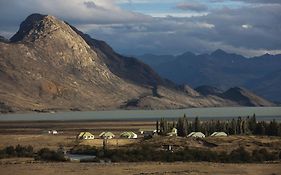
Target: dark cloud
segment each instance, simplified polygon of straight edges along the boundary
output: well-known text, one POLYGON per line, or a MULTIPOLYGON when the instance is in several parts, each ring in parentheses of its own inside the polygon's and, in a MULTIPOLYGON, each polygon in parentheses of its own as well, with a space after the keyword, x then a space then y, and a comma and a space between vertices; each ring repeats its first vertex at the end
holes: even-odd
POLYGON ((212 10, 210 8, 208 14, 202 16, 184 17, 172 17, 158 18, 123 10, 115 6, 113 0, 99 1, 100 2, 110 4, 99 4, 89 0, 69 0, 67 4, 62 0, 50 0, 46 1, 36 0, 27 0, 23 1, 17 0, 2 0, 0 3, 0 35, 9 35, 17 29, 20 23, 28 15, 34 12, 54 15, 62 19, 67 21, 95 38, 107 41, 115 50, 129 55, 133 55, 146 53, 165 54, 178 54, 188 50, 197 53, 203 53, 212 51, 218 48, 221 48, 227 51, 241 53, 245 55, 258 55, 266 52, 277 53, 281 53, 281 25, 280 21, 281 17, 281 4, 272 4, 273 0, 269 3, 261 5, 246 6, 233 9, 227 8, 212 10))
POLYGON ((196 2, 181 2, 183 3, 178 3, 176 6, 177 9, 183 10, 194 11, 198 12, 207 11, 208 9, 208 7, 204 4, 203 4, 196 2))
POLYGON ((221 47, 227 51, 240 53, 246 55, 258 55, 268 52, 277 53, 281 53, 281 26, 280 22, 281 16, 280 12, 281 10, 281 5, 268 5, 264 6, 247 7, 236 9, 230 9, 226 8, 219 10, 213 11, 209 14, 205 16, 186 18, 166 17, 168 18, 156 18, 151 22, 147 23, 124 25, 111 28, 110 33, 105 32, 99 29, 90 31, 93 36, 107 40, 115 48, 124 53, 130 54, 155 53, 163 53, 161 54, 172 53, 176 54, 188 50, 198 53, 209 52, 221 47))
POLYGON ((279 13, 281 10, 281 5, 268 5, 266 6, 250 7, 238 9, 224 9, 200 18, 200 20, 208 21, 216 26, 216 34, 209 37, 211 39, 215 41, 222 41, 226 44, 231 45, 235 47, 243 47, 251 49, 271 49, 273 50, 280 49, 281 43, 281 39, 275 36, 281 35, 280 24, 281 14, 279 13), (251 27, 244 27, 249 26, 251 27))
POLYGON ((92 1, 87 1, 83 3, 87 6, 85 7, 92 8, 97 8, 96 4, 92 1))

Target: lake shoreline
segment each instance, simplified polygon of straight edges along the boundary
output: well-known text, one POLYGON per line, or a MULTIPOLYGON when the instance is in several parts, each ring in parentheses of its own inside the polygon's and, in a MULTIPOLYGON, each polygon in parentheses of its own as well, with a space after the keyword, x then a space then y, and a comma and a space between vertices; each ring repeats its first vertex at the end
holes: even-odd
POLYGON ((80 120, 87 121, 143 121, 141 120, 148 121, 156 120, 163 117, 172 120, 184 115, 185 113, 188 117, 193 118, 198 117, 203 120, 226 120, 239 117, 239 116, 244 117, 251 116, 256 113, 257 120, 271 120, 275 119, 281 121, 281 107, 214 107, 212 108, 190 108, 186 109, 164 110, 120 110, 98 111, 75 111, 63 112, 41 113, 24 113, 0 114, 0 122, 5 121, 82 121, 80 120))

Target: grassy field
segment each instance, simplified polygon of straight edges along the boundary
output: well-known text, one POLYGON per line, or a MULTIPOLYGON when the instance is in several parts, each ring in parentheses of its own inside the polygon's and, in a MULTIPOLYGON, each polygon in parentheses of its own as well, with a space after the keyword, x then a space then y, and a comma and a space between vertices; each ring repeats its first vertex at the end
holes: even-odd
POLYGON ((230 164, 208 163, 203 162, 199 163, 183 163, 179 162, 175 163, 165 163, 149 162, 147 163, 130 163, 108 164, 79 163, 48 163, 8 164, 0 164, 0 170, 1 174, 6 175, 49 175, 53 174, 82 175, 92 174, 101 175, 181 175, 205 175, 209 174, 216 175, 281 175, 281 164, 230 164))
POLYGON ((40 134, 45 133, 49 130, 57 130, 63 132, 63 135, 76 136, 79 132, 84 131, 89 131, 96 135, 104 131, 110 131, 115 133, 113 134, 118 134, 124 131, 132 131, 136 132, 140 129, 155 129, 155 121, 34 121, 30 122, 24 121, 20 121, 18 122, 0 122, 0 134, 2 135, 17 134, 21 135, 36 134, 40 134))
MULTIPOLYGON (((10 145, 14 146, 18 144, 25 145, 29 145, 33 146, 37 150, 46 147, 52 149, 56 149, 60 146, 64 146, 66 148, 70 148, 77 144, 82 144, 100 147, 104 144, 102 139, 98 139, 87 141, 81 141, 78 143, 76 140, 76 136, 82 131, 89 131, 97 137, 101 132, 106 131, 111 131, 118 137, 121 132, 128 131, 133 131, 137 133, 139 129, 154 129, 154 122, 140 121, 124 121, 126 122, 118 121, 82 121, 84 122, 70 121, 66 122, 60 121, 54 122, 0 122, 0 148, 2 148, 10 145), (60 133, 57 135, 53 135, 47 134, 48 130, 56 130, 60 133)), ((138 142, 140 140, 117 139, 113 139, 108 142, 109 146, 122 146, 138 142)))

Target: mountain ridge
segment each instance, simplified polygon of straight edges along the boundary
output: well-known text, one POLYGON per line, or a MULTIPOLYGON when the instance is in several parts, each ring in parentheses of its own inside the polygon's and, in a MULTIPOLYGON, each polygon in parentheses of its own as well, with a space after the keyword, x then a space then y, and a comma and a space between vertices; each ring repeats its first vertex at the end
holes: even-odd
MULTIPOLYGON (((228 106, 239 106, 238 102, 227 99, 217 96, 200 96, 188 86, 184 88, 180 88, 175 84, 162 78, 147 65, 133 58, 123 56, 117 53, 108 45, 102 41, 96 40, 78 30, 67 23, 49 15, 34 14, 29 16, 21 24, 18 32, 11 38, 11 42, 5 43, 0 43, 0 107, 2 112, 64 110, 101 110, 118 109, 122 108, 129 109, 135 108, 140 109, 169 109, 193 107, 228 106)), ((257 106, 270 105, 275 105, 270 102, 266 104, 256 104, 257 106)))
POLYGON ((259 56, 247 58, 241 55, 226 52, 220 49, 208 54, 202 54, 190 56, 187 56, 183 54, 176 56, 163 56, 161 60, 161 55, 155 55, 157 56, 150 55, 148 59, 153 60, 155 57, 155 61, 147 61, 147 57, 144 55, 139 57, 139 59, 147 63, 158 73, 163 77, 171 80, 179 84, 189 83, 194 88, 204 85, 214 86, 224 90, 228 89, 235 86, 242 86, 268 99, 275 101, 281 101, 281 93, 276 93, 281 86, 281 80, 276 79, 274 75, 279 75, 281 63, 281 54, 272 55, 266 54, 259 56), (161 61, 157 63, 157 59, 161 61), (271 81, 273 85, 269 85, 271 81), (149 63, 153 62, 153 64, 149 63))

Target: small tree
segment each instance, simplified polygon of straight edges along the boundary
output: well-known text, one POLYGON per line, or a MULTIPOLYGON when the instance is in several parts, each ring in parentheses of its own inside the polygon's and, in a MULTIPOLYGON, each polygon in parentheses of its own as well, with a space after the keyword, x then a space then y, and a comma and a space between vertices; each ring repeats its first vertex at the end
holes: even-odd
POLYGON ((196 117, 194 123, 194 131, 196 132, 200 131, 201 127, 200 122, 198 117, 196 117))
POLYGON ((268 127, 267 134, 271 136, 277 136, 278 134, 278 124, 275 119, 272 121, 271 121, 268 127))
POLYGON ((187 136, 188 132, 188 123, 185 113, 184 116, 178 119, 177 125, 178 135, 183 137, 187 136))
POLYGON ((163 118, 161 118, 160 123, 160 134, 163 135, 167 134, 169 132, 168 129, 169 131, 168 121, 163 118))
POLYGON ((266 133, 266 123, 264 122, 258 122, 256 126, 256 131, 254 132, 258 135, 265 135, 266 133))
POLYGON ((255 113, 248 121, 248 128, 252 134, 255 134, 257 125, 256 117, 255 113))

